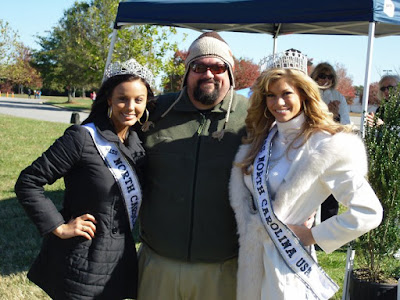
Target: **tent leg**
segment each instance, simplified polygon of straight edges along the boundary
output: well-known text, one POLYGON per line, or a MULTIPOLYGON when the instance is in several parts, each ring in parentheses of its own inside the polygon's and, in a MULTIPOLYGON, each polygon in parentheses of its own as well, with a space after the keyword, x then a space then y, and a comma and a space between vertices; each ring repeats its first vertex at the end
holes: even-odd
POLYGON ((355 252, 355 250, 353 250, 351 245, 349 245, 347 251, 346 265, 344 281, 343 285, 342 300, 348 300, 350 299, 349 290, 349 278, 351 273, 353 269, 353 264, 355 252))
POLYGON ((366 127, 365 117, 368 112, 368 104, 369 88, 370 80, 371 66, 373 49, 373 45, 375 33, 375 22, 370 22, 369 25, 368 45, 367 56, 364 85, 362 104, 363 111, 362 111, 360 128, 361 132, 361 135, 364 139, 365 133, 365 125, 366 127))
POLYGON ((277 47, 277 36, 274 36, 273 41, 273 55, 277 54, 276 53, 277 47))
POLYGON ((107 58, 103 75, 103 80, 104 82, 105 72, 106 70, 111 61, 112 56, 114 47, 116 41, 117 33, 117 29, 114 29, 113 32, 112 36, 109 50, 107 58))

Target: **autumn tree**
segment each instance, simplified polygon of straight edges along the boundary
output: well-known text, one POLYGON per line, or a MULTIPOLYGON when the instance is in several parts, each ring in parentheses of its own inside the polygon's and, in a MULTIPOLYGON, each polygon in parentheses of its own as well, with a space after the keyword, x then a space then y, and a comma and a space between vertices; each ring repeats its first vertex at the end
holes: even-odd
MULTIPOLYGON (((369 89, 368 104, 371 105, 378 105, 380 104, 380 100, 378 97, 379 87, 379 83, 377 82, 375 82, 370 84, 369 89)), ((361 88, 359 96, 360 100, 360 102, 362 102, 363 96, 363 90, 362 86, 360 86, 361 88)))
POLYGON ((183 76, 185 72, 185 67, 184 62, 188 54, 188 51, 177 50, 174 54, 172 58, 166 63, 166 75, 162 79, 162 85, 165 93, 170 92, 176 92, 180 90, 182 85, 183 76))
POLYGON ((353 81, 351 77, 347 75, 347 69, 341 64, 336 64, 336 71, 338 79, 337 90, 345 97, 348 104, 351 105, 356 95, 356 91, 354 87, 353 86, 353 81))
POLYGON ((19 85, 19 93, 22 94, 24 86, 33 88, 38 89, 42 87, 42 80, 39 73, 31 64, 31 50, 27 47, 20 43, 16 49, 14 56, 14 62, 11 66, 9 76, 9 80, 14 84, 19 85))
POLYGON ((253 63, 251 60, 243 58, 239 58, 239 59, 234 58, 235 67, 234 67, 235 89, 238 90, 250 87, 254 82, 256 79, 260 74, 259 67, 258 65, 253 63))

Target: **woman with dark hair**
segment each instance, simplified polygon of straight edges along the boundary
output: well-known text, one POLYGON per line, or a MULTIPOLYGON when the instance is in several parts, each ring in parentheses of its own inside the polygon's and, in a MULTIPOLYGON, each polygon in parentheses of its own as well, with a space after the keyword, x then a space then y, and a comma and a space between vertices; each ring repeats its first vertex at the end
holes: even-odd
POLYGON ((230 185, 230 201, 236 217, 239 237, 239 252, 237 282, 237 299, 255 300, 314 299, 330 299, 339 288, 317 263, 313 245, 318 244, 325 252, 329 253, 379 225, 382 218, 382 207, 374 192, 364 177, 367 170, 367 156, 362 140, 352 132, 352 128, 335 122, 321 98, 317 84, 307 74, 307 58, 297 51, 287 51, 281 54, 276 54, 267 60, 266 69, 256 81, 253 87, 246 122, 247 136, 237 153, 232 171, 230 185), (348 209, 341 214, 333 217, 311 228, 309 219, 330 193, 348 209))
POLYGON ((318 85, 320 89, 322 100, 328 105, 329 111, 333 113, 335 121, 337 121, 342 124, 350 124, 350 111, 346 100, 342 94, 338 91, 336 89, 338 82, 337 74, 334 69, 330 64, 326 63, 320 63, 314 69, 310 76, 318 85))
POLYGON ((146 106, 149 98, 154 97, 149 84, 154 79, 150 71, 132 59, 122 63, 113 63, 107 69, 104 81, 93 104, 89 117, 81 125, 73 125, 46 151, 19 175, 15 188, 18 199, 44 239, 41 250, 28 274, 28 278, 39 286, 54 299, 116 299, 135 298, 137 291, 137 262, 135 244, 131 231, 136 220, 142 198, 140 184, 145 156, 145 152, 137 135, 134 125, 149 118, 146 106), (60 178, 64 178, 65 186, 64 200, 60 212, 44 192, 44 185, 53 183, 60 178))

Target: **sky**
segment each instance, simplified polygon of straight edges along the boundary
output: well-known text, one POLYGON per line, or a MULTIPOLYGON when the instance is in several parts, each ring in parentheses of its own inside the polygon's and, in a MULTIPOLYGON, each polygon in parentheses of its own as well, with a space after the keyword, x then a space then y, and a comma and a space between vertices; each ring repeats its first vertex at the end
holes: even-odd
MULTIPOLYGON (((277 52, 283 51, 290 48, 296 48, 313 60, 315 65, 321 62, 328 62, 334 66, 338 63, 342 65, 347 69, 347 74, 353 79, 353 85, 363 85, 365 76, 368 37, 360 36, 286 35, 277 38, 277 52)), ((0 11, 0 19, 7 21, 13 30, 18 32, 21 40, 27 46, 38 49, 35 36, 45 36, 49 30, 58 23, 59 19, 63 16, 64 11, 72 6, 75 0, 20 0, 18 1, 3 1, 0 11)), ((221 32, 221 35, 230 46, 235 57, 249 59, 258 64, 262 58, 271 54, 273 47, 273 37, 266 34, 221 32)), ((377 82, 383 74, 400 73, 400 36, 392 37, 375 38, 373 51, 371 73, 371 82, 377 82)), ((199 32, 186 29, 179 29, 177 38, 179 49, 187 50, 193 40, 199 36, 199 32), (182 42, 183 34, 188 34, 186 40, 182 42)))

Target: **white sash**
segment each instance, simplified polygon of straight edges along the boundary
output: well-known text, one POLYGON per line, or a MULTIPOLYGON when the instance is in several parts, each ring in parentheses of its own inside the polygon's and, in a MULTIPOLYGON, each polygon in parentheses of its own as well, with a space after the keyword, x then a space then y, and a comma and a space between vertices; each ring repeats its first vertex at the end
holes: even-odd
POLYGON ((275 246, 284 260, 290 268, 301 280, 305 285, 314 295, 318 299, 328 299, 334 295, 339 288, 335 282, 329 277, 308 252, 304 249, 296 235, 283 223, 278 219, 273 210, 267 183, 268 169, 269 160, 271 151, 273 138, 277 131, 276 125, 270 132, 254 162, 253 181, 254 189, 258 199, 258 209, 263 223, 269 235, 275 246))
POLYGON ((93 123, 89 123, 82 126, 89 131, 89 132, 99 153, 105 162, 113 176, 119 187, 125 203, 131 230, 132 230, 138 216, 139 211, 142 199, 141 189, 135 170, 131 167, 126 159, 115 144, 110 142, 105 139, 98 133, 94 124, 93 123))

